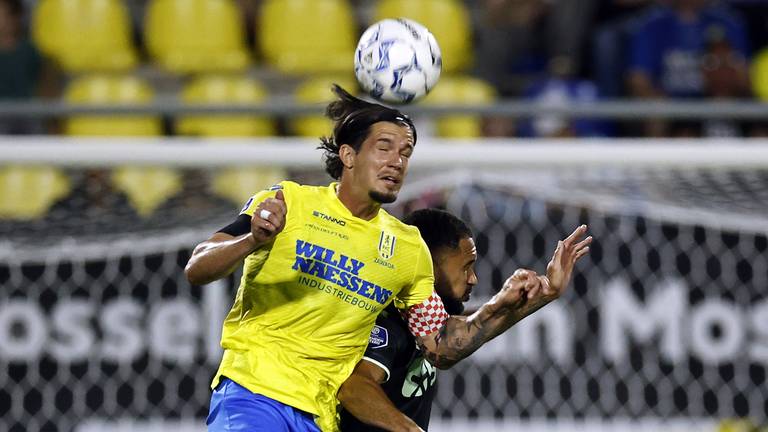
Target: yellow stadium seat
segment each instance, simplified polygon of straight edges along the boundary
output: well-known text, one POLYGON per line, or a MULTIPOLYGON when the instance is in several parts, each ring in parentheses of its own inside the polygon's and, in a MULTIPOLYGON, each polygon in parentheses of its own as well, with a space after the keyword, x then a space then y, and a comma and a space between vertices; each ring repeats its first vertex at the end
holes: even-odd
MULTIPOLYGON (((331 87, 333 83, 339 84, 341 87, 354 94, 357 87, 354 78, 349 77, 343 78, 339 77, 335 78, 331 77, 316 77, 308 80, 301 84, 295 91, 295 98, 297 102, 307 104, 317 104, 323 107, 333 100, 335 96, 331 91, 331 87)), ((331 121, 322 115, 311 115, 307 116, 297 116, 291 123, 291 129, 294 134, 305 137, 314 137, 327 136, 331 135, 333 125, 331 121)))
MULTIPOLYGON (((114 104, 139 105, 149 103, 153 97, 152 89, 141 79, 131 76, 98 74, 82 77, 72 82, 65 92, 64 98, 68 102, 78 104, 114 104)), ((148 116, 75 116, 66 120, 64 128, 67 135, 100 136, 146 136, 159 135, 163 129, 159 118, 148 116)))
MULTIPOLYGON (((422 103, 426 105, 457 104, 477 105, 492 104, 496 98, 495 89, 489 84, 477 78, 454 76, 448 76, 443 78, 425 98, 422 103)), ((482 120, 479 116, 463 115, 450 115, 437 118, 435 122, 436 135, 441 137, 462 138, 473 138, 482 136, 482 120)))
POLYGON ((335 73, 348 71, 352 68, 356 35, 355 23, 352 10, 347 0, 266 0, 262 7, 257 28, 261 49, 266 61, 280 71, 293 74, 314 73, 335 73))
MULTIPOLYGON (((267 97, 267 91, 258 82, 243 76, 211 75, 197 78, 184 89, 182 95, 183 101, 188 104, 251 104, 264 102, 267 97)), ((192 116, 181 118, 177 123, 177 132, 186 135, 213 136, 268 136, 277 134, 274 124, 269 118, 260 118, 249 115, 214 115, 212 116, 192 116)))
POLYGON ((255 167, 253 168, 232 168, 223 170, 215 174, 213 181, 212 188, 216 194, 229 200, 237 204, 241 205, 257 192, 286 179, 287 177, 285 170, 278 168, 255 167))
POLYGON ((132 41, 130 18, 124 4, 119 0, 41 0, 34 9, 32 20, 32 33, 34 41, 41 51, 57 61, 66 72, 103 71, 124 71, 134 67, 137 63, 137 57, 132 41))
MULTIPOLYGON (((181 181, 179 175, 171 169, 150 167, 122 167, 115 170, 112 177, 113 184, 127 195, 130 202, 140 215, 147 216, 166 200, 181 189, 181 181)), ((150 102, 153 97, 152 89, 143 81, 136 77, 126 76, 93 75, 81 78, 73 82, 64 94, 67 102, 83 104, 112 104, 139 105, 150 102)), ((162 126, 159 118, 150 116, 77 116, 66 120, 64 128, 66 134, 84 136, 154 136, 162 134, 162 126)))
MULTIPOLYGON (((228 104, 259 103, 267 100, 267 91, 257 82, 244 76, 210 75, 197 78, 184 89, 182 97, 185 103, 194 104, 224 103, 228 104)), ((276 135, 276 128, 271 119, 259 118, 248 115, 232 116, 188 116, 178 120, 176 127, 180 134, 207 137, 269 136, 276 135)), ((215 193, 240 205, 256 192, 285 179, 285 171, 275 168, 228 168, 214 173, 212 188, 215 193)))
POLYGON ((379 0, 376 6, 374 14, 376 21, 388 18, 406 18, 414 20, 427 27, 435 37, 441 49, 443 60, 443 71, 448 73, 466 70, 472 64, 472 32, 469 14, 461 0, 379 0))
POLYGON ((233 0, 153 0, 147 9, 145 21, 145 38, 149 54, 163 68, 174 73, 190 73, 214 71, 240 71, 245 69, 251 62, 246 46, 246 40, 242 19, 233 0))
POLYGON ((761 101, 768 101, 768 47, 759 52, 753 59, 751 67, 751 79, 754 93, 761 101))
POLYGON ((68 194, 70 190, 70 181, 61 170, 49 167, 5 166, 0 168, 0 218, 4 219, 25 220, 32 220, 42 218, 54 203, 68 194))

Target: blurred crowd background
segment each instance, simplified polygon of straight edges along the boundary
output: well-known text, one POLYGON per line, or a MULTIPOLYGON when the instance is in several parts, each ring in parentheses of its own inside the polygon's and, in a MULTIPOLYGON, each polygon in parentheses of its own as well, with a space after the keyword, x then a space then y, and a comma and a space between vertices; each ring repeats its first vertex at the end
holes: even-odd
MULTIPOLYGON (((217 0, 0 0, 0 99, 12 101, 39 98, 73 102, 137 104, 165 98, 190 103, 256 103, 283 98, 304 103, 318 103, 328 99, 328 82, 336 81, 353 88, 352 58, 357 38, 367 26, 384 17, 407 16, 423 23, 436 35, 444 54, 444 78, 425 103, 486 104, 511 98, 555 105, 611 99, 767 100, 768 96, 768 2, 755 0, 217 0)), ((569 137, 630 137, 767 136, 768 123, 751 121, 651 121, 621 122, 545 116, 531 119, 487 118, 440 122, 426 132, 440 136, 569 137)), ((233 123, 211 122, 204 118, 150 118, 129 122, 95 122, 82 118, 49 120, 0 118, 0 134, 58 133, 72 135, 166 135, 229 136, 320 135, 327 125, 316 118, 291 118, 252 118, 233 123)))
MULTIPOLYGON (((358 38, 366 27, 383 18, 404 16, 423 23, 434 33, 442 49, 444 64, 442 80, 420 105, 455 104, 471 107, 513 101, 559 107, 610 100, 754 101, 768 99, 768 2, 761 0, 181 0, 0 0, 0 136, 23 135, 160 137, 165 136, 222 137, 324 136, 330 124, 318 114, 329 99, 331 82, 356 90, 351 61, 358 38), (51 103, 140 106, 214 104, 226 106, 269 104, 273 102, 317 105, 317 112, 276 115, 158 113, 152 110, 136 115, 83 115, 63 111, 57 115, 15 116, 17 106, 44 107, 51 103)), ((66 233, 110 231, 127 225, 118 218, 155 229, 170 223, 169 213, 185 207, 190 218, 227 214, 254 192, 275 181, 300 175, 281 168, 257 170, 238 168, 206 172, 155 167, 66 170, 47 166, 21 167, 0 165, 0 233, 14 236, 33 223, 63 227, 66 233)), ((565 117, 547 113, 531 117, 455 114, 419 119, 419 135, 454 138, 514 137, 768 137, 768 120, 638 118, 627 120, 565 117)))

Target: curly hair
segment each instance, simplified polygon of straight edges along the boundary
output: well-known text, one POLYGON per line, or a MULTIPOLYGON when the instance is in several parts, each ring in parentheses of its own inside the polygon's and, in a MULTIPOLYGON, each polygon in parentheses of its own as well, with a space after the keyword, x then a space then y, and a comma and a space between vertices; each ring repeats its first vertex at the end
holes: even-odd
POLYGON ((419 229, 421 235, 431 252, 434 254, 439 250, 443 248, 454 250, 459 246, 459 243, 462 238, 472 237, 472 232, 468 225, 462 220, 456 216, 446 211, 433 208, 427 208, 414 211, 403 218, 402 220, 405 224, 415 226, 419 229))
POLYGON ((340 180, 344 167, 339 155, 339 151, 342 144, 350 145, 355 151, 359 151, 362 144, 369 135, 371 126, 375 123, 385 121, 399 124, 410 128, 412 133, 415 145, 416 139, 416 129, 411 119, 398 110, 374 103, 367 102, 353 96, 335 83, 331 90, 337 95, 338 99, 332 102, 327 106, 325 115, 334 121, 335 126, 331 137, 321 137, 321 144, 318 148, 324 151, 325 170, 334 179, 340 180))

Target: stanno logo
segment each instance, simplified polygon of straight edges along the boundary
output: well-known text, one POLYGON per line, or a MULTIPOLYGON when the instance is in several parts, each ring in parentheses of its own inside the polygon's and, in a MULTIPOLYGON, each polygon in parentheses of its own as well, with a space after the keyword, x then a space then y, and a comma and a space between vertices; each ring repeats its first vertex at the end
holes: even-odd
POLYGON ((316 210, 314 211, 313 212, 313 216, 320 218, 324 220, 329 221, 341 226, 345 226, 347 221, 340 219, 325 214, 316 210))
POLYGON ((386 260, 390 259, 394 255, 395 249, 396 237, 389 233, 382 231, 380 237, 378 248, 379 253, 380 257, 386 260))

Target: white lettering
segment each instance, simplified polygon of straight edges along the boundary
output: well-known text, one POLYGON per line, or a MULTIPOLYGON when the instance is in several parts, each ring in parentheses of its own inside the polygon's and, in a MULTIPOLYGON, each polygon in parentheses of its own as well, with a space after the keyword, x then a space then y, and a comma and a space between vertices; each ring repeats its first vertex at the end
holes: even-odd
POLYGON ((47 338, 48 333, 45 318, 40 307, 32 302, 21 300, 11 300, 0 307, 0 357, 12 361, 25 361, 32 358, 38 358, 41 354, 47 338))
POLYGON ((104 337, 101 348, 101 358, 107 361, 118 363, 135 361, 145 349, 145 342, 142 333, 141 323, 143 312, 141 305, 135 300, 128 298, 123 298, 112 301, 105 306, 100 318, 100 323, 104 337))
POLYGON ((199 318, 199 310, 187 300, 181 299, 175 299, 161 304, 154 308, 149 317, 149 349, 151 355, 167 360, 184 364, 189 364, 195 361, 196 350, 201 328, 199 318))
POLYGON ((768 300, 763 300, 752 309, 749 319, 752 328, 755 334, 755 341, 749 348, 749 357, 764 364, 768 364, 768 300))
POLYGON ((736 359, 741 349, 744 339, 745 333, 739 310, 732 305, 719 300, 712 299, 704 302, 695 308, 690 317, 690 347, 693 354, 705 363, 716 365, 729 359, 736 359), (719 335, 715 334, 715 328, 719 329, 719 335))
POLYGON ((51 333, 52 339, 48 350, 55 359, 61 362, 72 362, 88 360, 96 338, 89 322, 94 315, 94 307, 89 301, 72 299, 60 302, 53 308, 51 333))
POLYGON ((686 311, 686 289, 680 281, 667 281, 659 286, 648 296, 645 307, 637 300, 625 280, 613 279, 604 288, 605 295, 600 305, 602 325, 601 346, 608 360, 618 363, 624 361, 628 356, 629 336, 633 336, 637 343, 649 343, 656 333, 661 333, 661 355, 672 362, 681 361, 685 355, 685 348, 682 336, 682 320, 686 311))

